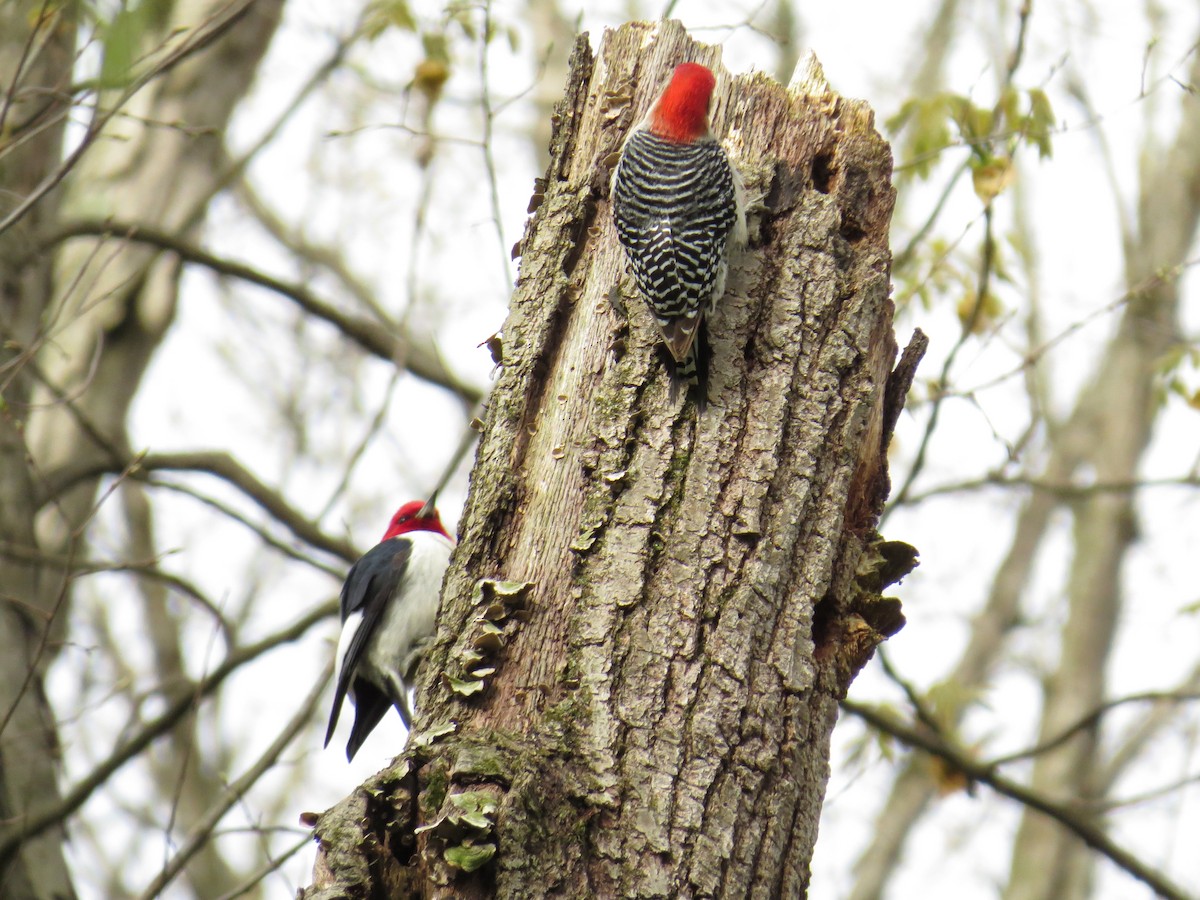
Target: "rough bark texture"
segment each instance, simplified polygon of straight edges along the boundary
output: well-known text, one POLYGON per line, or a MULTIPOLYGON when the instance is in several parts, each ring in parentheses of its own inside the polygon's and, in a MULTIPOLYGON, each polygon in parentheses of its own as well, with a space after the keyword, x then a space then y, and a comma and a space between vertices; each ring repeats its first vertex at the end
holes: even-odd
POLYGON ((423 669, 416 734, 406 757, 323 816, 316 831, 322 845, 308 898, 359 896, 802 897, 828 772, 828 744, 840 697, 875 645, 902 625, 898 603, 879 594, 913 565, 912 548, 881 541, 873 529, 887 492, 886 445, 919 353, 908 354, 895 376, 887 237, 893 201, 890 153, 865 105, 829 93, 816 65, 792 92, 762 76, 731 78, 720 68, 718 50, 694 43, 675 23, 628 25, 606 34, 597 60, 581 39, 555 129, 549 169, 521 245, 522 270, 503 337, 503 372, 495 388, 446 585, 438 640, 423 669), (719 75, 713 118, 760 201, 752 247, 733 259, 728 292, 712 322, 714 357, 710 408, 699 420, 691 403, 671 405, 652 321, 632 289, 610 219, 607 187, 616 152, 675 64, 688 59, 709 64, 719 75))

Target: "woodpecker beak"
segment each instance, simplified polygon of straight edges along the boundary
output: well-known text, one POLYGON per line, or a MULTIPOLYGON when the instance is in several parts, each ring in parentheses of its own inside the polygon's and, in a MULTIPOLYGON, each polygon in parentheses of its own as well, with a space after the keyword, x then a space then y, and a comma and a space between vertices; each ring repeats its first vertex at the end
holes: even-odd
POLYGON ((433 495, 428 499, 418 512, 416 518, 427 518, 436 515, 436 510, 437 490, 433 495))

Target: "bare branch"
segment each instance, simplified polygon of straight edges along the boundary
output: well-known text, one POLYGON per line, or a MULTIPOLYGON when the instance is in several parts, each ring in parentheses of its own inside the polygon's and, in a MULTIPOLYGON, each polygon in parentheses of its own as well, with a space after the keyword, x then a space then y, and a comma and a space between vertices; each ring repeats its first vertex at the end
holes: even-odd
POLYGON ((937 426, 942 405, 947 396, 945 386, 949 383, 951 371, 958 354, 972 335, 985 307, 985 303, 991 282, 995 248, 993 232, 993 210, 990 201, 984 208, 984 234, 982 244, 982 255, 976 291, 976 300, 955 344, 951 348, 943 364, 937 383, 940 388, 933 401, 928 420, 912 464, 900 488, 896 493, 889 508, 895 508, 905 503, 915 481, 923 470, 929 446, 937 426))
POLYGON ((66 554, 57 554, 44 551, 39 548, 0 539, 0 556, 71 572, 73 578, 102 573, 127 573, 161 582, 186 597, 194 601, 216 621, 224 634, 228 646, 232 646, 232 633, 229 623, 213 601, 192 582, 160 568, 161 559, 167 555, 145 560, 120 560, 78 559, 66 554))
MULTIPOLYGON (((188 471, 201 472, 215 476, 234 486, 298 538, 317 548, 336 555, 349 562, 358 558, 360 551, 348 542, 325 534, 285 500, 281 494, 264 484, 230 454, 222 451, 199 451, 167 454, 145 454, 127 465, 130 477, 145 479, 147 473, 158 471, 188 471)), ((98 476, 120 470, 102 461, 90 460, 79 467, 60 474, 54 481, 51 496, 60 495, 76 484, 98 476)))
POLYGON ((992 487, 1024 487, 1056 496, 1064 501, 1106 494, 1132 493, 1149 488, 1176 487, 1200 487, 1200 474, 1191 473, 1175 477, 1132 479, 1081 484, 1020 475, 1005 475, 995 471, 982 476, 932 487, 924 491, 912 493, 905 504, 914 505, 939 496, 973 492, 992 487))
POLYGON ((266 527, 254 521, 248 516, 233 506, 183 483, 152 478, 146 478, 146 484, 157 488, 178 493, 191 498, 217 512, 226 518, 243 526, 253 533, 267 546, 275 550, 285 557, 306 564, 339 579, 344 573, 342 567, 333 565, 312 557, 301 550, 272 535, 266 527))
MULTIPOLYGON (((1121 741, 1097 774, 1097 782, 1106 792, 1135 760, 1139 759, 1154 737, 1165 727, 1177 718, 1174 704, 1156 704, 1146 711, 1141 719, 1126 730, 1121 741)), ((1190 693, 1200 691, 1200 665, 1196 665, 1181 684, 1175 693, 1190 693)))
POLYGON ((315 624, 336 614, 337 604, 332 600, 318 606, 287 628, 233 652, 192 690, 178 694, 162 713, 148 723, 140 732, 117 747, 107 759, 83 779, 64 793, 61 801, 17 819, 0 830, 0 864, 22 844, 67 818, 83 805, 98 788, 105 784, 112 775, 147 748, 153 741, 173 728, 184 716, 194 709, 199 699, 212 695, 229 676, 270 650, 300 638, 315 624))
POLYGON ((276 739, 244 774, 230 785, 223 794, 198 821, 192 832, 160 873, 147 887, 141 896, 142 900, 151 900, 158 895, 196 853, 200 851, 212 837, 212 833, 219 821, 228 811, 277 761, 280 754, 292 741, 311 717, 314 708, 332 674, 333 666, 330 660, 301 706, 276 739))
POLYGON ((110 108, 102 112, 97 108, 97 115, 89 125, 77 148, 6 216, 0 222, 1 234, 21 219, 48 193, 56 187, 76 165, 108 123, 130 99, 149 83, 170 71, 176 66, 220 37, 250 9, 255 0, 235 0, 213 18, 197 27, 182 43, 146 72, 137 77, 110 108))
POLYGON ((432 349, 422 347, 393 323, 382 329, 380 323, 345 313, 299 284, 289 283, 265 274, 248 265, 216 256, 172 234, 150 227, 108 220, 75 222, 57 231, 42 242, 41 252, 73 237, 90 236, 106 237, 147 245, 171 252, 184 261, 203 266, 220 275, 236 278, 264 288, 291 300, 305 312, 334 326, 347 338, 372 355, 390 362, 404 360, 407 370, 418 377, 451 391, 468 404, 478 403, 483 394, 478 388, 458 379, 432 349))
POLYGON ((1200 699, 1200 693, 1188 692, 1164 692, 1158 691, 1130 695, 1108 701, 1081 717, 1074 723, 1058 734, 1027 749, 993 759, 988 763, 994 767, 1036 756, 1054 749, 1066 742, 1077 733, 1095 726, 1106 713, 1120 706, 1135 703, 1152 703, 1173 706, 1182 703, 1200 699))
POLYGON ((938 758, 960 772, 971 781, 986 784, 997 792, 1043 814, 1058 823, 1131 876, 1149 886, 1158 896, 1174 900, 1194 900, 1194 898, 1160 872, 1154 869, 1117 844, 1106 834, 1069 806, 1053 802, 1043 795, 996 773, 992 765, 978 763, 964 751, 952 746, 944 736, 935 735, 901 722, 894 716, 866 704, 843 699, 841 707, 871 725, 908 745, 938 758))
POLYGON ((494 113, 491 94, 491 79, 489 75, 489 44, 492 25, 490 0, 484 0, 482 8, 484 20, 478 59, 481 88, 481 103, 483 120, 482 149, 494 225, 501 258, 501 269, 507 286, 512 286, 511 259, 504 241, 497 173, 495 164, 493 135, 494 129, 494 113))
POLYGON ((374 315, 381 324, 390 327, 394 325, 384 308, 377 302, 370 286, 360 279, 351 269, 343 255, 337 248, 315 243, 305 235, 293 233, 291 228, 246 179, 241 179, 234 186, 235 196, 265 231, 291 253, 308 263, 318 266, 333 275, 342 287, 360 304, 374 315))
POLYGON ((279 855, 271 859, 232 891, 221 896, 216 900, 235 900, 246 895, 266 877, 277 870, 297 853, 311 845, 313 839, 310 834, 306 833, 301 838, 279 855))

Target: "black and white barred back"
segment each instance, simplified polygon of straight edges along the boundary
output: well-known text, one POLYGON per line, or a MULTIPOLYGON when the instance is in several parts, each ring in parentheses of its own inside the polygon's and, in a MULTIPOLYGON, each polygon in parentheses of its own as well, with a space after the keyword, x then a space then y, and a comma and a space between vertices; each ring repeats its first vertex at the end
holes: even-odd
POLYGON ((674 399, 683 383, 697 383, 697 405, 702 409, 707 398, 708 348, 701 324, 725 291, 727 246, 737 217, 734 174, 724 149, 711 137, 687 144, 668 141, 641 130, 634 132, 625 145, 614 179, 612 197, 614 221, 634 279, 655 317, 670 350, 671 392, 674 399))

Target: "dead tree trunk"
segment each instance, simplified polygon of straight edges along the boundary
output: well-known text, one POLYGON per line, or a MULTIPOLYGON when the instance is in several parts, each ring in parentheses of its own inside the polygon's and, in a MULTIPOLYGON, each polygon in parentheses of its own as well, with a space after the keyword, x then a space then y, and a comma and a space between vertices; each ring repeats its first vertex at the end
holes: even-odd
POLYGON ((873 529, 888 489, 885 449, 920 350, 907 355, 895 372, 887 236, 893 201, 890 152, 865 105, 832 95, 814 62, 791 91, 762 76, 731 78, 720 68, 718 49, 695 44, 675 23, 629 25, 605 35, 597 60, 581 39, 555 125, 550 166, 521 245, 522 270, 503 335, 503 372, 494 390, 444 597, 438 640, 424 666, 416 732, 405 757, 320 818, 321 849, 308 898, 349 896, 520 897, 803 896, 828 772, 828 745, 840 698, 877 643, 901 627, 900 604, 879 594, 913 566, 912 548, 882 541, 873 529), (675 63, 704 62, 719 74, 713 117, 763 206, 751 247, 733 260, 728 292, 712 322, 714 357, 709 410, 698 419, 692 403, 670 403, 652 321, 632 289, 610 219, 607 187, 616 152, 675 63), (619 283, 627 315, 608 300, 619 283))

